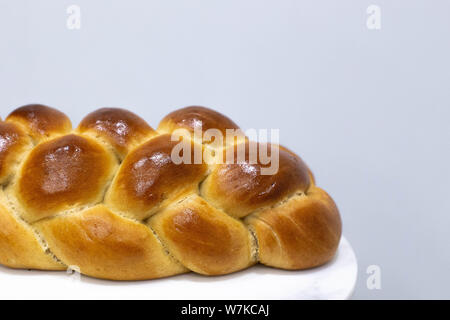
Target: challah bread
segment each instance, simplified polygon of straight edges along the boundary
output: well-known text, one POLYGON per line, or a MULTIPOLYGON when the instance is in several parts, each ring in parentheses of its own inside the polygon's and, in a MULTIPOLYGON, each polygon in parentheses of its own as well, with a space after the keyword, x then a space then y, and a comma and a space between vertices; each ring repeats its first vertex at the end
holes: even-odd
POLYGON ((228 274, 258 263, 277 268, 296 270, 320 266, 334 257, 341 235, 341 222, 338 210, 330 196, 316 185, 310 170, 296 154, 284 147, 276 145, 265 145, 269 151, 279 153, 279 169, 275 174, 265 175, 261 172, 266 165, 259 157, 256 162, 248 162, 249 146, 264 147, 246 137, 221 144, 200 143, 194 137, 194 131, 215 129, 222 133, 238 127, 232 120, 212 110, 201 107, 187 107, 171 113, 162 120, 156 131, 135 114, 123 109, 105 108, 89 114, 74 131, 68 117, 55 109, 41 105, 28 105, 13 111, 0 125, 0 263, 8 267, 49 270, 63 270, 75 266, 85 275, 112 280, 135 280, 161 278, 191 271, 206 275, 228 274), (245 160, 222 163, 175 163, 170 154, 177 143, 171 136, 178 129, 185 129, 191 134, 183 138, 190 146, 193 158, 195 149, 208 150, 217 155, 242 147, 246 155, 245 160))

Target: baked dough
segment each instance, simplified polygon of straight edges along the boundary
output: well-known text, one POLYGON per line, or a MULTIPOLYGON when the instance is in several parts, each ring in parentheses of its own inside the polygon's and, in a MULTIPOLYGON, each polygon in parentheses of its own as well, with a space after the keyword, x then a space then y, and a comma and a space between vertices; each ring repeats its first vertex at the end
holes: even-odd
POLYGON ((68 117, 56 109, 41 105, 27 105, 12 112, 0 125, 0 263, 8 267, 47 270, 64 270, 76 266, 84 275, 113 280, 136 280, 161 278, 191 271, 205 275, 221 275, 238 271, 258 263, 276 268, 296 270, 319 266, 333 259, 341 236, 341 219, 335 203, 325 191, 317 187, 311 172, 299 156, 282 146, 269 145, 269 150, 279 152, 279 169, 274 175, 263 175, 260 170, 265 166, 258 160, 255 164, 248 161, 234 163, 174 163, 170 155, 176 143, 170 136, 176 129, 185 129, 190 134, 184 138, 192 147, 224 154, 231 148, 244 147, 247 156, 252 142, 245 138, 221 144, 200 144, 192 137, 195 130, 215 129, 222 133, 238 127, 232 120, 217 112, 203 107, 188 107, 172 112, 163 119, 156 130, 135 114, 123 109, 104 108, 89 114, 74 130, 68 117))

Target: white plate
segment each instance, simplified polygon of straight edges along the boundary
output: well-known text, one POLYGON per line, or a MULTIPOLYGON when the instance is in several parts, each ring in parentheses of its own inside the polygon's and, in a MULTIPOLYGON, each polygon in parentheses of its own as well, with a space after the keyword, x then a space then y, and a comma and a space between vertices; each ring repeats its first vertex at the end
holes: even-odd
POLYGON ((343 236, 338 251, 334 260, 322 267, 304 271, 285 271, 257 265, 249 269, 225 276, 207 277, 192 273, 156 280, 129 282, 118 282, 94 279, 77 274, 70 274, 66 272, 56 272, 17 270, 0 267, 0 299, 172 299, 176 300, 185 299, 219 299, 223 300, 258 299, 347 299, 351 296, 355 286, 357 275, 357 263, 355 255, 348 241, 343 236))

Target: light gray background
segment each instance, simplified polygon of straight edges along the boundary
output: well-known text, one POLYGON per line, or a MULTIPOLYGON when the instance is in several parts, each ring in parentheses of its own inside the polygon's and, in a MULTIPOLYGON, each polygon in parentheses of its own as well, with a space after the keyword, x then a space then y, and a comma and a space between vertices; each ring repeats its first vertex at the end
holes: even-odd
POLYGON ((315 172, 318 183, 333 195, 342 213, 345 234, 354 247, 359 261, 359 279, 354 297, 363 299, 394 298, 450 298, 450 208, 449 204, 450 158, 450 1, 355 1, 248 0, 130 1, 60 1, 0 1, 0 111, 2 118, 17 107, 34 101, 59 108, 68 114, 76 125, 84 115, 98 107, 117 106, 131 109, 154 125, 172 109, 194 104, 209 106, 227 114, 244 128, 280 128, 282 143, 299 153, 315 172), (366 29, 366 8, 371 4, 380 5, 382 12, 382 30, 375 31, 366 29), (66 28, 66 9, 71 4, 80 5, 82 12, 82 29, 75 32, 66 28), (382 273, 382 290, 368 290, 366 286, 366 268, 372 264, 380 265, 382 273))

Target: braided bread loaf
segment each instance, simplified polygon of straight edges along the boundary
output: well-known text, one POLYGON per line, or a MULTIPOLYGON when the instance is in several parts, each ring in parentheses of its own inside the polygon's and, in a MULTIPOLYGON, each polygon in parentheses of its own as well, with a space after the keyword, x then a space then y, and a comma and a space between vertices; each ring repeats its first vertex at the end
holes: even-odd
MULTIPOLYGON (((201 125, 203 131, 212 128, 222 131, 239 128, 232 120, 212 110, 201 107, 189 107, 172 112, 163 119, 155 131, 143 119, 124 109, 104 108, 89 114, 74 131, 66 114, 42 105, 29 105, 14 110, 0 125, 0 253, 0 263, 8 267, 49 270, 65 270, 69 266, 77 266, 82 273, 94 277, 118 280, 135 280, 165 277, 190 271, 206 275, 219 275, 238 271, 259 262, 271 267, 296 270, 319 266, 333 258, 341 236, 341 220, 335 204, 326 192, 316 186, 311 172, 299 157, 284 147, 271 145, 279 151, 279 169, 275 175, 261 175, 262 163, 176 164, 171 160, 171 150, 177 142, 171 141, 171 132, 182 127, 192 132, 201 125)), ((215 148, 214 152, 223 152, 244 143, 248 155, 249 138, 217 147, 205 144, 200 148, 215 148)))

